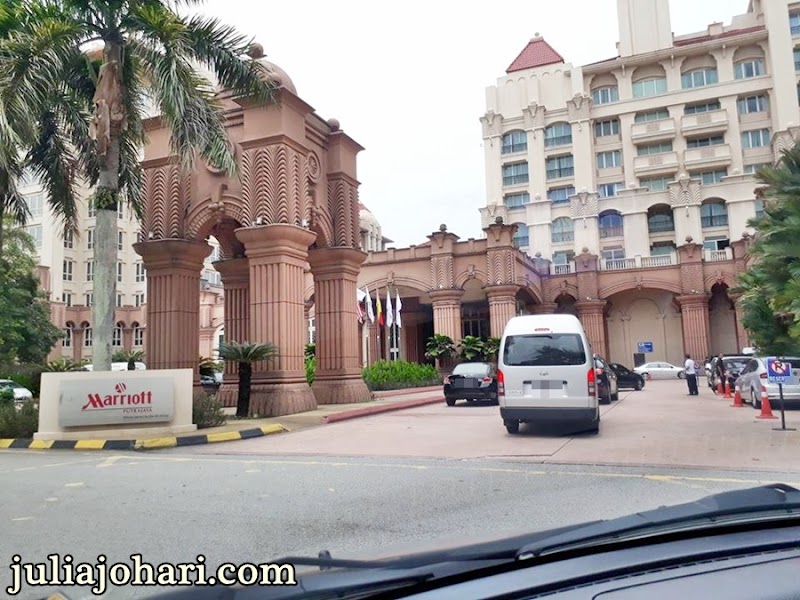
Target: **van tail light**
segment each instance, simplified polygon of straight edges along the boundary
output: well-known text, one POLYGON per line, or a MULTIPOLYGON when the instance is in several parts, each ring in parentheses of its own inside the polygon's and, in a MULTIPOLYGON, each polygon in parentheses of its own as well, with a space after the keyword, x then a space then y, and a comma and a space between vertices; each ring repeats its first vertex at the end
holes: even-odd
POLYGON ((768 379, 768 374, 766 372, 759 374, 760 379, 768 379))
POLYGON ((588 388, 588 392, 590 396, 594 397, 596 394, 596 384, 595 386, 596 378, 596 373, 597 369, 591 368, 588 372, 587 378, 588 388))
POLYGON ((504 375, 502 371, 498 370, 497 373, 497 392, 498 396, 505 396, 504 381, 504 375))

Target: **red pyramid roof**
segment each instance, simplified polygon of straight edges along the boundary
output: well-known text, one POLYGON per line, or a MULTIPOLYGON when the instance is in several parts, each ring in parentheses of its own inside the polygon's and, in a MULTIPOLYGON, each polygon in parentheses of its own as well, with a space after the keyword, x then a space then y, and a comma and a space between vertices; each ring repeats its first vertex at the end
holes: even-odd
POLYGON ((527 45, 520 53, 507 69, 505 73, 509 73, 552 64, 564 63, 563 57, 556 51, 541 37, 538 36, 531 39, 527 45))

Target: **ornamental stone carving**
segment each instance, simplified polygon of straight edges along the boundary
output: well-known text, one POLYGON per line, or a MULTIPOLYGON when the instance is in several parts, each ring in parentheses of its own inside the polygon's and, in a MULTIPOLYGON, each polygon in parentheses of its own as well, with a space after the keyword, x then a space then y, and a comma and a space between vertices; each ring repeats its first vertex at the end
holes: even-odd
POLYGON ((682 175, 677 182, 669 184, 669 193, 670 203, 673 208, 681 206, 698 205, 701 203, 701 191, 700 186, 697 180, 691 180, 687 175, 682 175))
POLYGON ((490 110, 480 119, 483 127, 483 137, 485 138, 500 135, 502 130, 502 124, 503 120, 502 116, 497 114, 490 110))
POLYGON ((582 191, 570 199, 571 217, 574 219, 590 217, 594 217, 598 215, 599 211, 599 194, 582 191))
POLYGON ((454 288, 454 260, 452 255, 431 256, 431 286, 433 290, 454 288))
POLYGON ((157 167, 144 169, 145 215, 143 226, 143 232, 147 239, 185 238, 185 215, 189 209, 189 198, 191 181, 189 173, 181 172, 179 165, 172 163, 157 167))
POLYGON ((268 224, 281 223, 299 225, 306 214, 307 180, 303 175, 305 168, 305 157, 296 150, 284 144, 275 144, 245 151, 242 156, 241 172, 243 211, 247 223, 268 224))
POLYGON ((587 121, 590 117, 590 110, 592 103, 591 98, 587 95, 580 93, 576 93, 571 100, 567 101, 567 105, 569 114, 569 121, 575 123, 573 122, 587 121))
POLYGON ((524 120, 524 126, 526 130, 531 130, 545 127, 545 107, 537 104, 536 102, 532 102, 526 107, 522 109, 522 112, 524 120))

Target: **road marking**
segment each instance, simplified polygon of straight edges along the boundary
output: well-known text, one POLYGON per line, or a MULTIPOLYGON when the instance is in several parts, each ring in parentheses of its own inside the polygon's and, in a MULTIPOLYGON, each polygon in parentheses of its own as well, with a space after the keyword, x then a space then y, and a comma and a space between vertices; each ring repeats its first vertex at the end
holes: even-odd
POLYGON ((244 472, 249 473, 257 473, 261 472, 260 469, 248 469, 244 472))
POLYGON ((44 500, 47 502, 56 502, 60 499, 56 497, 49 497, 44 500))
POLYGON ((11 520, 15 522, 25 521, 34 520, 34 517, 28 516, 26 517, 22 517, 12 518, 11 520))
POLYGON ((73 483, 68 483, 63 486, 65 487, 80 487, 84 485, 84 483, 82 482, 71 482, 73 483))
POLYGON ((109 456, 102 462, 96 465, 96 468, 105 468, 114 466, 114 462, 115 463, 124 457, 120 455, 114 456, 109 456))

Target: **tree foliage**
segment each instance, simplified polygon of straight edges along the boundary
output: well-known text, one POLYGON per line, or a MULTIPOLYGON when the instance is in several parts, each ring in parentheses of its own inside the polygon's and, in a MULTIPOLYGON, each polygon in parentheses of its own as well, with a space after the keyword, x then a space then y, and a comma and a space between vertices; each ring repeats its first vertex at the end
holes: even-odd
POLYGON ((39 278, 36 270, 35 251, 33 240, 24 230, 13 223, 10 218, 6 218, 4 229, 5 233, 5 244, 0 259, 0 358, 0 364, 10 365, 17 363, 43 363, 56 342, 62 337, 63 332, 51 322, 50 305, 44 293, 41 292, 39 278))
POLYGON ((756 232, 750 253, 755 261, 748 271, 740 276, 741 303, 744 310, 743 325, 748 329, 752 342, 761 352, 773 355, 796 354, 800 348, 800 144, 783 151, 781 159, 776 166, 764 168, 757 173, 758 180, 767 186, 764 190, 764 215, 749 222, 756 232))

